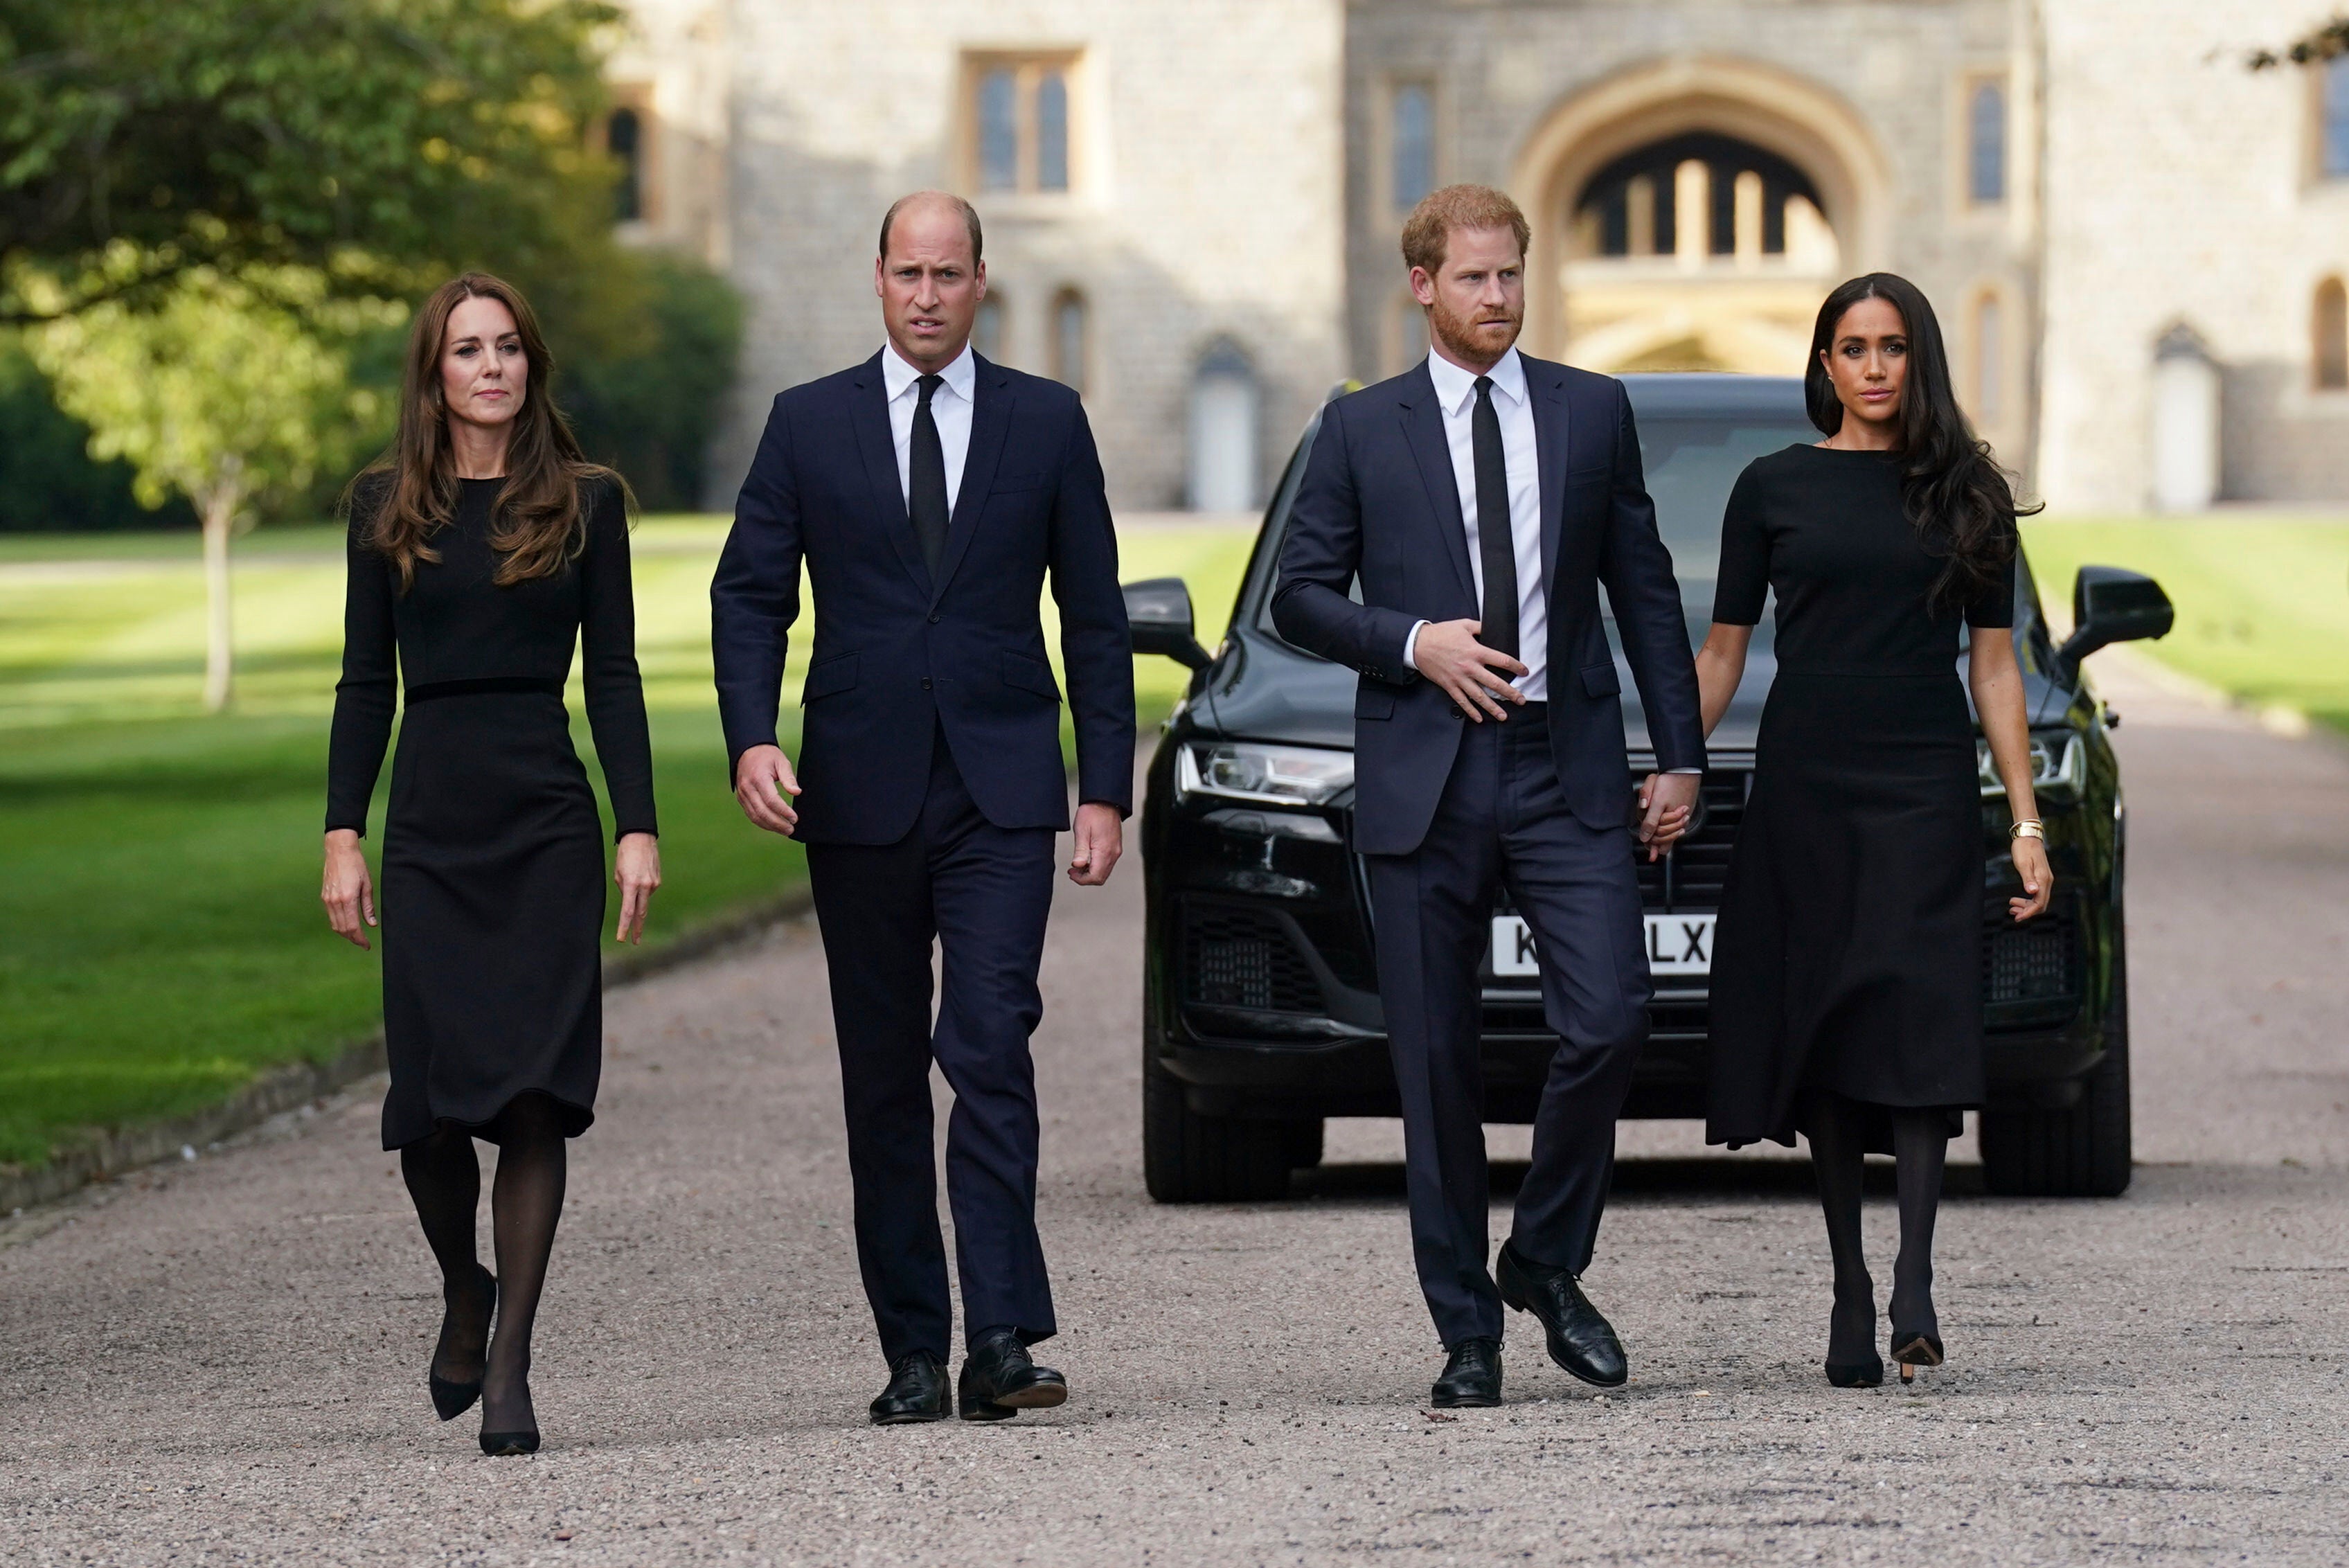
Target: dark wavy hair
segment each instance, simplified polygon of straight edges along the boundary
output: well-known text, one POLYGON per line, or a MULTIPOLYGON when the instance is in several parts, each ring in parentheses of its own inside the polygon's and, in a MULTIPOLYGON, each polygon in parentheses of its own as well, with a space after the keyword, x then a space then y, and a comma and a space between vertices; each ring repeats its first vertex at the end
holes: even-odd
POLYGON ((491 543, 501 557, 492 580, 501 587, 555 573, 585 546, 583 493, 594 481, 614 481, 632 515, 635 497, 617 472, 588 461, 554 398, 554 363, 528 301, 512 285, 487 274, 467 273, 442 285, 417 315, 406 353, 398 431, 391 446, 353 481, 343 497, 343 510, 371 509, 366 541, 398 568, 403 591, 412 584, 417 563, 439 561, 429 539, 456 516, 459 491, 440 369, 448 320, 466 298, 487 297, 503 304, 513 317, 529 370, 523 400, 514 418, 506 479, 493 505, 491 543))
POLYGON ((1805 381, 1807 411, 1814 425, 1830 437, 1839 431, 1846 414, 1824 362, 1843 317, 1855 305, 1870 298, 1887 301, 1901 317, 1908 339, 1908 368, 1899 418, 1898 452, 1906 513, 1929 551, 1945 562, 1929 597, 1934 609, 1957 609, 2005 579, 2015 551, 2015 518, 2042 511, 2041 504, 2017 504, 2009 477, 1967 420, 1954 394, 1945 343, 1933 309, 1921 289, 1896 274, 1875 273, 1850 279, 1831 292, 1818 311, 1805 381))

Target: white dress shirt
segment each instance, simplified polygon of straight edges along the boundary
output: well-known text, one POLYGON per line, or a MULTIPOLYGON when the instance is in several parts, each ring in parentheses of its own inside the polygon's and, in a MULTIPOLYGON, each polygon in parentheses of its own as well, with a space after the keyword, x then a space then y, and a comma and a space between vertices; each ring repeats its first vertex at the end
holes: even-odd
MULTIPOLYGON (((933 395, 931 408, 943 452, 946 487, 951 518, 963 475, 971 432, 976 370, 974 353, 967 343, 960 354, 942 370, 943 383, 933 395)), ((914 419, 919 398, 918 379, 925 373, 909 363, 892 346, 884 348, 881 361, 896 465, 903 493, 910 507, 910 446, 914 419)))
MULTIPOLYGON (((1519 597, 1519 658, 1528 673, 1512 682, 1527 701, 1547 701, 1547 609, 1541 556, 1538 454, 1535 422, 1524 366, 1514 346, 1487 373, 1493 381, 1492 400, 1498 421, 1508 481, 1509 519, 1519 597)), ((1476 375, 1432 351, 1427 361, 1444 423, 1464 525, 1466 549, 1478 604, 1484 603, 1484 572, 1480 541, 1473 430, 1476 375)), ((1414 669, 1417 635, 1423 620, 1408 633, 1403 656, 1414 669)))

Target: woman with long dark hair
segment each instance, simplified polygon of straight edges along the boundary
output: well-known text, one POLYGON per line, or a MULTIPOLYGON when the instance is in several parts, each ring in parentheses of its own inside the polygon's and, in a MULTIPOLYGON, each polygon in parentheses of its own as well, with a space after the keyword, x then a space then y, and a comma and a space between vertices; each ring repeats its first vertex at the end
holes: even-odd
POLYGON ((1713 626, 1696 659, 1708 733, 1734 696, 1766 592, 1776 594, 1776 672, 1761 724, 1751 796, 1722 898, 1713 974, 1709 1142, 1809 1139, 1833 1257, 1835 1293, 1825 1372, 1838 1387, 1881 1382, 1873 1287, 1861 1248, 1862 1170, 1870 1148, 1895 1154, 1901 1236, 1889 1305, 1892 1350, 1905 1381, 1945 1355, 1931 1296, 1931 1241, 1948 1139, 1984 1096, 1981 807, 1974 729, 1955 667, 1968 628, 1970 687, 2013 815, 2013 920, 2045 910, 2053 883, 2034 805, 2023 690, 2011 636, 2017 506, 2008 481, 1956 404, 1939 326, 1923 293, 1899 276, 1874 273, 1836 288, 1818 312, 1806 384, 1810 418, 1827 439, 1756 459, 1739 478, 1726 508, 1713 626))
POLYGON ((540 1442, 528 1382, 533 1327, 564 1194, 567 1139, 590 1126, 600 1068, 600 931, 605 910, 601 823, 562 700, 575 642, 583 648, 585 705, 617 826, 618 939, 636 940, 659 877, 647 727, 635 652, 627 522, 634 500, 619 475, 587 462, 552 398, 553 362, 527 302, 500 279, 470 273, 440 287, 420 310, 409 346, 395 445, 350 486, 345 653, 331 733, 323 897, 333 929, 364 950, 378 915, 361 840, 400 689, 405 701, 381 850, 384 1023, 391 1081, 382 1121, 443 1278, 444 1316, 427 1378, 432 1403, 445 1422, 481 1401, 484 1453, 532 1453, 540 1442), (500 1147, 492 1200, 495 1275, 476 1259, 477 1137, 500 1147))

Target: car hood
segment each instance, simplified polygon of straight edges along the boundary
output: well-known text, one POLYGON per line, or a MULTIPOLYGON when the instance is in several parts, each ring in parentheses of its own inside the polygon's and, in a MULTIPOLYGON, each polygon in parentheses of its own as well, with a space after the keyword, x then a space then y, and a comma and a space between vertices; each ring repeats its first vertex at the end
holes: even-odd
MULTIPOLYGON (((1205 729, 1233 738, 1350 749, 1354 740, 1353 707, 1359 679, 1353 670, 1302 652, 1268 633, 1236 630, 1195 699, 1195 719, 1205 729)), ((1754 748, 1764 706, 1777 667, 1770 624, 1757 626, 1739 692, 1708 743, 1715 753, 1750 752, 1754 748)), ((2026 702, 2034 724, 2059 721, 2072 697, 2068 690, 2025 668, 2026 702)), ((1649 751, 1651 744, 1635 680, 1619 648, 1615 658, 1620 673, 1627 746, 1634 753, 1649 751)), ((1692 640, 1706 628, 1692 621, 1692 640)))

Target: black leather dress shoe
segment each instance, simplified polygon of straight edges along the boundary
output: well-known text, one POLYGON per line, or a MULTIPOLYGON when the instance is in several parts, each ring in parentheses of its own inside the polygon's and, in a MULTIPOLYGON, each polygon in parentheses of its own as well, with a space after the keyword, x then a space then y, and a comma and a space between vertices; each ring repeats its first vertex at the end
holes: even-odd
POLYGON ((1548 1355, 1557 1365, 1582 1381, 1601 1387, 1616 1387, 1628 1381, 1626 1355, 1610 1324, 1584 1296, 1573 1273, 1565 1268, 1541 1264, 1524 1258, 1509 1241, 1502 1247, 1495 1272, 1496 1283, 1506 1306, 1531 1313, 1545 1325, 1548 1355))
POLYGON ((1436 1408, 1486 1407, 1500 1406, 1503 1376, 1500 1341, 1487 1337, 1471 1337, 1450 1346, 1446 1367, 1432 1387, 1431 1403, 1436 1408))
POLYGON ((890 1381, 868 1408, 873 1424, 901 1424, 941 1420, 952 1413, 946 1367, 938 1358, 926 1351, 913 1351, 894 1363, 890 1381))
POLYGON ((1062 1404, 1067 1397, 1067 1382, 1059 1371, 1034 1364, 1025 1345, 1009 1329, 990 1333, 968 1351, 958 1379, 957 1397, 960 1417, 966 1420, 990 1421, 1009 1418, 1021 1409, 1052 1407, 1062 1404))

